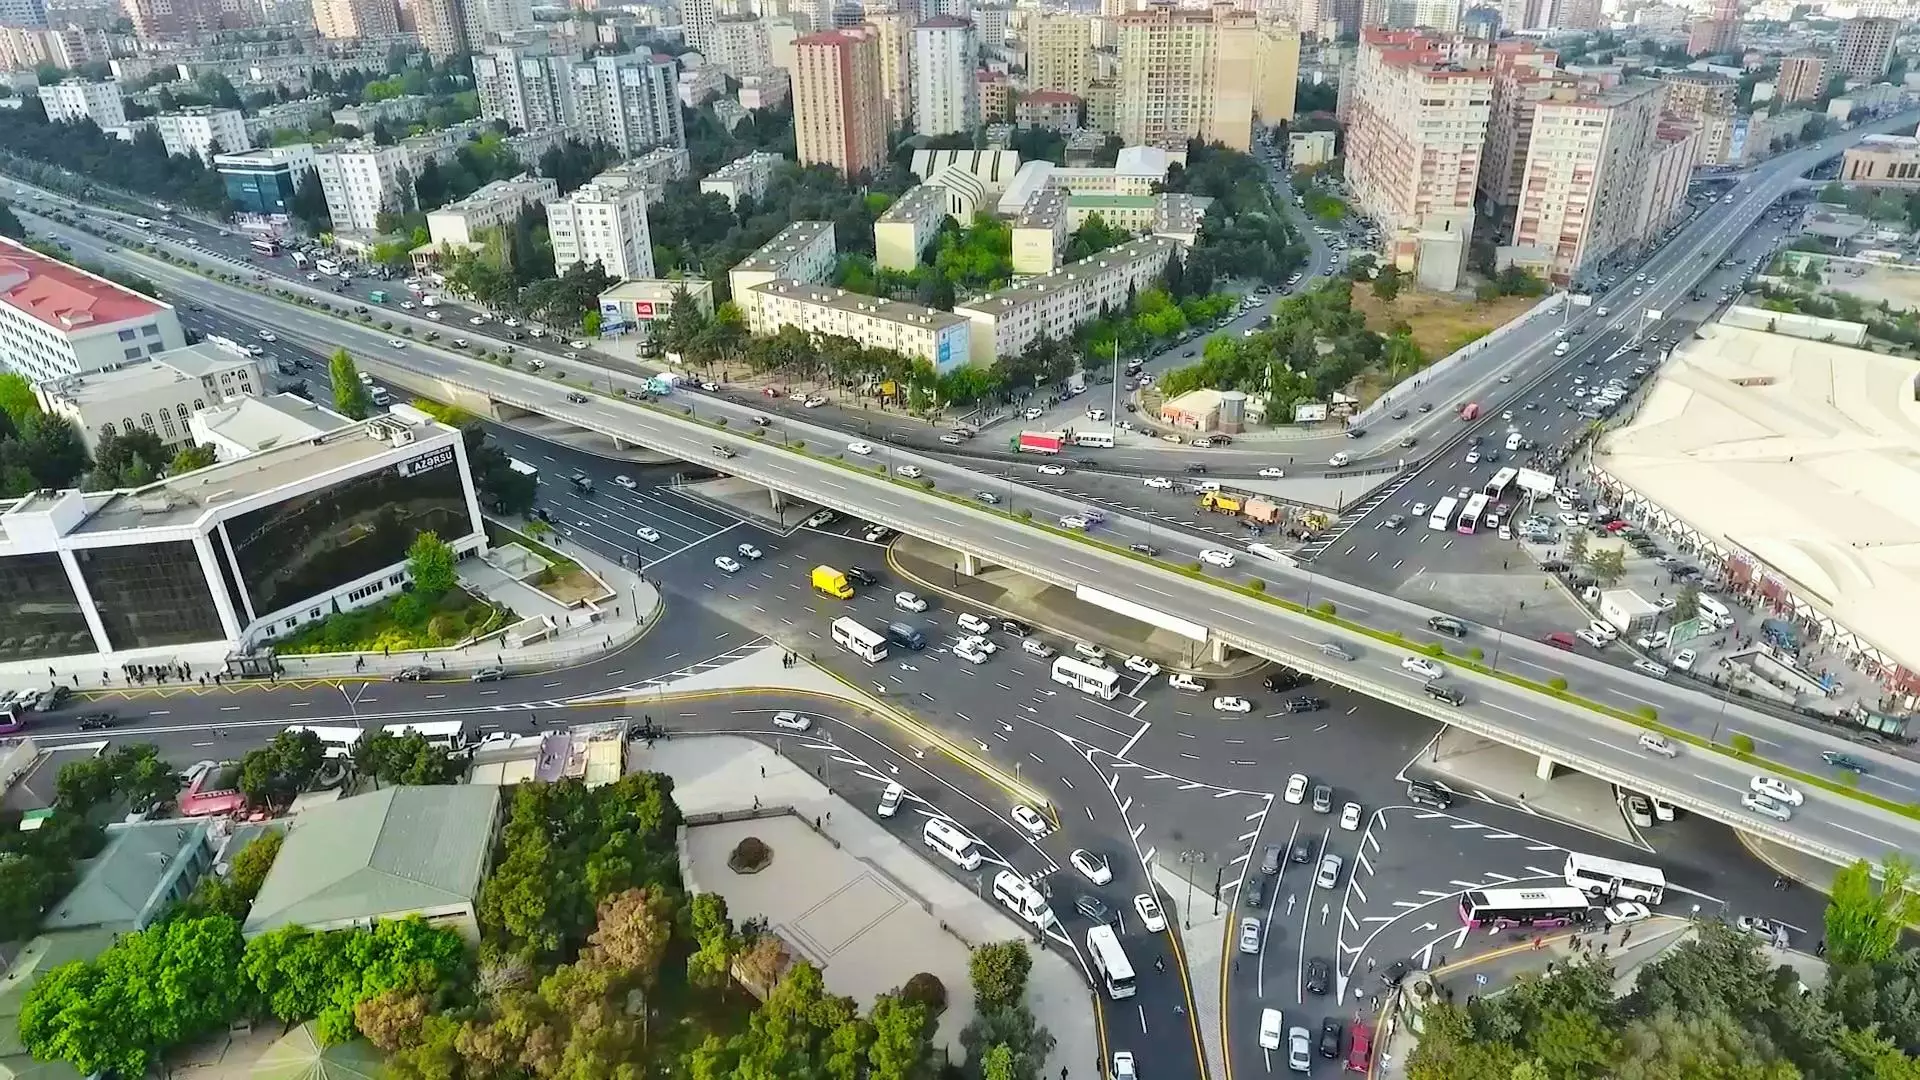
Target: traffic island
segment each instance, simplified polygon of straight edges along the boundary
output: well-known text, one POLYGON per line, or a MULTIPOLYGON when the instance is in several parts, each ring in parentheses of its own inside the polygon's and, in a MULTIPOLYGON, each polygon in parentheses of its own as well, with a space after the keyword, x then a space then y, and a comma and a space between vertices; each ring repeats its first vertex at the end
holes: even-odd
POLYGON ((1068 647, 1073 640, 1100 644, 1118 654, 1146 656, 1170 670, 1217 678, 1230 678, 1251 674, 1269 665, 1264 658, 1246 655, 1233 656, 1225 665, 1207 662, 1204 646, 1181 636, 1118 615, 1112 611, 1078 599, 1070 591, 1004 568, 988 566, 971 575, 962 572, 966 559, 960 552, 917 538, 902 536, 887 549, 890 569, 921 591, 955 597, 975 606, 1056 634, 1068 647))

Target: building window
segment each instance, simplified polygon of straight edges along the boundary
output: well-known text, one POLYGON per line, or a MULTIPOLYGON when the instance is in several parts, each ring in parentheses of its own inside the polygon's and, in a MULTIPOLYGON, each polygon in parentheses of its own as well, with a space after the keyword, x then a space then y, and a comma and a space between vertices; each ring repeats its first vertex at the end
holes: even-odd
POLYGON ((147 324, 141 328, 141 333, 147 337, 155 337, 159 336, 159 330, 157 326, 152 324, 147 324))
POLYGON ((137 346, 123 350, 123 358, 130 361, 136 361, 142 358, 142 352, 137 346))
POLYGON ((7 629, 0 637, 0 662, 22 661, 93 652, 97 649, 86 619, 58 553, 27 553, 0 558, 0 625, 7 629))
POLYGON ((135 339, 136 335, 134 330, 130 329, 124 329, 117 332, 118 339, 122 341, 131 341, 135 339))
POLYGON ((77 550, 73 553, 108 636, 109 648, 117 650, 152 647, 222 639, 226 635, 213 601, 212 593, 192 541, 174 541, 77 550))

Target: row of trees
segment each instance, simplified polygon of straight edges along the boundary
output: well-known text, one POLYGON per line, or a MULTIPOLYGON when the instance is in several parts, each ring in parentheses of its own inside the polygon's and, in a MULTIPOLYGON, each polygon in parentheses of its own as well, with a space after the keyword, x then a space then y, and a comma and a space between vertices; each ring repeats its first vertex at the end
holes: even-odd
POLYGON ((1269 417, 1290 417, 1296 403, 1327 400, 1332 393, 1343 390, 1364 370, 1380 366, 1399 376, 1417 369, 1423 360, 1406 327, 1389 337, 1367 329, 1364 317, 1351 306, 1353 282, 1330 278, 1304 294, 1280 301, 1273 310, 1274 325, 1248 338, 1210 337, 1199 361, 1168 373, 1160 382, 1161 392, 1170 398, 1197 388, 1234 389, 1267 397, 1269 417))
POLYGON ((1188 273, 1209 284, 1218 278, 1231 277, 1277 283, 1304 264, 1308 255, 1270 187, 1265 166, 1249 155, 1217 144, 1190 143, 1187 165, 1174 167, 1165 184, 1166 190, 1190 193, 1212 198, 1194 249, 1188 260, 1188 273))
POLYGON ((1640 968, 1632 992, 1616 999, 1612 968, 1606 961, 1576 965, 1546 977, 1526 977, 1501 994, 1460 1005, 1442 1001, 1424 1009, 1422 1035, 1406 1064, 1410 1080, 1515 1080, 1522 1077, 1576 1080, 1652 1080, 1671 1077, 1751 1077, 1772 1080, 1839 1077, 1909 1080, 1920 1075, 1920 1014, 1912 1006, 1920 992, 1920 950, 1898 948, 1904 927, 1920 917, 1909 866, 1896 858, 1883 867, 1879 885, 1864 861, 1839 874, 1825 918, 1827 981, 1809 994, 1791 967, 1770 965, 1754 940, 1719 922, 1697 922, 1697 936, 1640 968))
MULTIPOLYGON (((90 120, 50 123, 38 98, 30 98, 22 108, 0 110, 0 153, 25 162, 55 167, 73 176, 174 203, 223 213, 229 202, 220 176, 197 157, 169 155, 157 130, 143 130, 129 143, 106 134, 90 120)), ((28 167, 33 179, 50 174, 28 167)), ((69 183, 66 177, 58 177, 63 187, 69 183)))

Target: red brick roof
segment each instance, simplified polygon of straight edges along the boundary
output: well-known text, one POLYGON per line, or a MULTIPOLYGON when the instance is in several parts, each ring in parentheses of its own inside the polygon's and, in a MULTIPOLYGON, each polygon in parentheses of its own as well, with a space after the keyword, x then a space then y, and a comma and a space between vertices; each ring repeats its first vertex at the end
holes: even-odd
POLYGON ((1029 93, 1022 99, 1023 103, 1046 104, 1077 104, 1081 99, 1077 96, 1066 92, 1043 90, 1029 93))
POLYGON ((165 307, 152 299, 0 237, 0 301, 62 332, 135 320, 160 313, 165 307))

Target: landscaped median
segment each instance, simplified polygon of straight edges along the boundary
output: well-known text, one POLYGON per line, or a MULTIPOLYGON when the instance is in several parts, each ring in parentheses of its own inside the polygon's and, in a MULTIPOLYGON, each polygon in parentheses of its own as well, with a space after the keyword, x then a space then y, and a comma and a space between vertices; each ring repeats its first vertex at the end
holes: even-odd
MULTIPOLYGON (((1560 679, 1545 683, 1492 668, 1473 655, 1476 650, 1454 655, 1437 643, 1412 644, 1399 632, 1380 631, 1342 619, 1331 601, 1310 607, 1266 593, 1265 582, 1256 578, 1243 584, 1206 576, 1198 563, 1175 563, 1135 552, 1081 533, 1034 521, 1030 512, 997 509, 968 498, 939 490, 932 479, 911 480, 891 474, 882 463, 868 467, 809 449, 805 440, 769 441, 764 428, 748 428, 734 433, 817 462, 832 464, 940 498, 976 513, 997 515, 1072 541, 1240 594, 1392 646, 1450 660, 1471 671, 1743 762, 1764 767, 1775 774, 1912 819, 1920 821, 1920 804, 1904 804, 1858 790, 1851 782, 1816 776, 1756 755, 1750 738, 1737 734, 1725 745, 1660 723, 1657 713, 1651 706, 1632 713, 1571 693, 1560 679)), ((716 430, 731 429, 726 418, 709 419, 698 416, 691 406, 668 404, 588 388, 592 392, 630 406, 644 408, 716 430)), ((266 285, 242 279, 240 285, 261 293, 273 292, 271 279, 266 285)), ((198 265, 167 260, 171 265, 183 266, 214 277, 198 265)))

